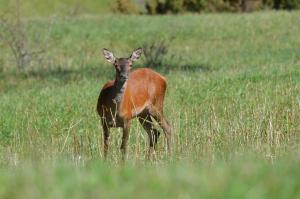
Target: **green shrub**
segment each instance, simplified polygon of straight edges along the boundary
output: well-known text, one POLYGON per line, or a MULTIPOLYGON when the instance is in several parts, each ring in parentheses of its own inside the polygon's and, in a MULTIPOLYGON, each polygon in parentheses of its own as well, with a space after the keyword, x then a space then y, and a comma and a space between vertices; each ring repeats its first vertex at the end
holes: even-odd
POLYGON ((223 12, 252 11, 259 10, 263 8, 288 9, 288 10, 295 9, 300 9, 300 0, 147 0, 146 3, 147 12, 150 14, 158 14, 170 13, 193 12, 200 12, 204 11, 209 12, 223 12))
POLYGON ((147 0, 146 3, 146 9, 148 14, 155 14, 157 13, 158 1, 156 0, 147 0))
POLYGON ((204 10, 207 6, 208 3, 207 0, 185 0, 184 5, 188 11, 194 12, 198 12, 204 10))
POLYGON ((300 0, 265 0, 267 1, 271 1, 272 3, 272 7, 275 9, 288 9, 286 10, 299 9, 300 7, 300 0))
POLYGON ((274 0, 262 0, 262 3, 264 7, 268 8, 272 8, 274 4, 274 0))
POLYGON ((179 13, 185 11, 184 2, 186 0, 167 0, 166 3, 166 7, 168 12, 169 11, 173 13, 179 13))
POLYGON ((138 14, 139 12, 139 11, 136 5, 130 0, 116 0, 110 5, 113 12, 125 14, 138 14))
POLYGON ((239 0, 185 0, 168 0, 164 1, 160 0, 148 0, 146 4, 146 7, 149 14, 162 13, 173 13, 192 12, 196 12, 207 11, 211 12, 226 11, 235 11, 239 10, 239 0))
POLYGON ((232 9, 230 9, 230 5, 229 2, 227 2, 223 0, 214 0, 210 1, 206 1, 208 2, 207 4, 207 8, 204 10, 209 11, 215 12, 228 11, 232 11, 232 9))
POLYGON ((163 14, 167 12, 166 5, 166 1, 164 0, 146 0, 146 9, 148 14, 163 14))
POLYGON ((285 9, 291 10, 292 9, 299 9, 300 7, 300 0, 284 0, 282 3, 282 8, 285 9))

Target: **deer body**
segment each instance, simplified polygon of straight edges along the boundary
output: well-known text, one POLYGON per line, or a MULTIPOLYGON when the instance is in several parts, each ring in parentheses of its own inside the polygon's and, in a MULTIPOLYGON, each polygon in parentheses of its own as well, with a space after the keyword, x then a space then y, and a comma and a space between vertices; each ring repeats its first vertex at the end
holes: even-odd
MULTIPOLYGON (((113 59, 116 69, 116 80, 108 82, 104 85, 100 93, 97 106, 97 110, 100 117, 104 136, 104 155, 106 158, 109 142, 109 129, 112 127, 119 127, 123 128, 123 134, 121 148, 124 157, 126 153, 128 137, 129 137, 130 123, 131 119, 138 117, 140 122, 148 134, 149 135, 150 145, 149 153, 154 152, 154 148, 157 142, 160 133, 153 125, 152 117, 154 118, 161 126, 167 138, 168 149, 170 150, 170 144, 171 128, 167 121, 163 115, 163 103, 167 84, 165 78, 158 73, 150 69, 144 68, 135 70, 130 72, 130 66, 132 62, 135 51, 129 59, 121 58, 117 60, 113 59)), ((111 53, 104 48, 104 56, 106 51, 111 53)))

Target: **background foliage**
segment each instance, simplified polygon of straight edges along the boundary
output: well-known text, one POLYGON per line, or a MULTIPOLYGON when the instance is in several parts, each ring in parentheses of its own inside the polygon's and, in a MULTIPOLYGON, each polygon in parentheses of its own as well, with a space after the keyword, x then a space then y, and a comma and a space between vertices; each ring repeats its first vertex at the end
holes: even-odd
MULTIPOLYGON (((148 14, 159 14, 172 13, 195 12, 229 12, 250 11, 254 11, 264 9, 288 9, 288 10, 300 8, 300 0, 146 0, 145 4, 146 8, 148 14)), ((125 7, 130 7, 134 5, 136 1, 125 0, 127 1, 121 0, 117 0, 114 4, 121 4, 125 7)), ((117 10, 122 13, 128 13, 129 10, 125 12, 121 9, 117 10)))
POLYGON ((300 0, 114 0, 110 1, 106 0, 97 1, 93 0, 87 0, 83 2, 76 0, 65 0, 61 1, 57 0, 46 0, 42 1, 32 0, 23 1, 19 0, 0 0, 0 13, 14 12, 16 1, 22 1, 22 11, 23 16, 48 16, 54 14, 58 16, 62 15, 73 16, 84 14, 97 14, 113 12, 127 14, 156 14, 181 13, 190 12, 194 13, 213 12, 237 12, 265 10, 273 9, 278 10, 282 9, 289 10, 300 9, 300 0))

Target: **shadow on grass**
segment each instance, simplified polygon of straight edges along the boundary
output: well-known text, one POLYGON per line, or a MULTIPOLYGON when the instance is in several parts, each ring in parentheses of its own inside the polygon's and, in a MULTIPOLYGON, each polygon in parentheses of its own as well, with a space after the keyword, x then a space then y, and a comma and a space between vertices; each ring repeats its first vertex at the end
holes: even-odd
POLYGON ((55 79, 59 79, 63 81, 68 81, 84 79, 95 79, 103 77, 104 74, 108 74, 113 72, 114 71, 110 68, 107 69, 95 67, 88 67, 84 68, 58 68, 47 70, 35 70, 29 71, 23 74, 23 76, 29 78, 27 77, 46 79, 50 79, 54 78, 55 79))
POLYGON ((174 65, 168 64, 167 64, 163 66, 153 67, 141 66, 144 67, 150 68, 154 70, 162 73, 163 74, 170 74, 170 73, 179 71, 180 72, 201 72, 203 73, 215 71, 217 70, 217 68, 209 64, 196 64, 182 65, 172 64, 174 65))
MULTIPOLYGON (((101 80, 105 79, 106 80, 114 78, 115 71, 113 67, 105 65, 101 67, 96 66, 92 66, 83 68, 70 68, 54 67, 50 69, 44 69, 38 68, 20 72, 14 70, 10 71, 0 74, 0 79, 11 79, 20 80, 31 79, 51 80, 59 81, 64 83, 86 79, 93 79, 97 80, 97 79, 101 80)), ((134 69, 146 67, 146 68, 150 68, 160 73, 164 74, 168 74, 179 71, 182 72, 195 72, 204 73, 218 70, 216 68, 208 64, 200 64, 198 65, 172 65, 174 66, 169 65, 157 67, 148 67, 142 65, 134 68, 134 69)))
POLYGON ((6 79, 4 78, 8 79, 13 78, 22 80, 23 79, 35 79, 54 80, 58 80, 64 82, 74 81, 84 79, 97 79, 102 78, 106 76, 111 76, 111 73, 112 75, 114 71, 111 67, 105 68, 106 67, 101 68, 92 66, 94 67, 78 68, 63 68, 59 67, 48 69, 33 69, 25 71, 18 71, 12 70, 1 74, 0 77, 6 79))

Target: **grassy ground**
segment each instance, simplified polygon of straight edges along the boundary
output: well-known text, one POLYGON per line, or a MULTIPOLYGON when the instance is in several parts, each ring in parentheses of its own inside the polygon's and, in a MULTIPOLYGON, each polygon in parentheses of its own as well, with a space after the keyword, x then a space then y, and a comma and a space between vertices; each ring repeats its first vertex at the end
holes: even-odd
POLYGON ((29 0, 25 1, 17 0, 0 0, 0 14, 3 13, 14 12, 15 8, 19 6, 21 14, 26 17, 49 16, 55 15, 64 16, 77 16, 81 14, 98 14, 109 13, 110 9, 108 2, 108 0, 97 0, 99 1, 91 0, 80 1, 76 0, 45 0, 41 1, 37 0, 29 0))
MULTIPOLYGON (((9 49, 4 44, 0 50, 0 60, 2 71, 0 75, 0 198, 7 198, 72 198, 98 198, 111 197, 130 198, 134 196, 141 198, 159 197, 186 198, 298 198, 300 194, 299 149, 300 107, 300 12, 265 12, 249 14, 219 14, 172 16, 83 16, 75 18, 39 18, 26 21, 30 44, 36 48, 36 39, 50 37, 49 44, 42 63, 34 63, 22 72, 17 72, 9 49), (98 94, 104 82, 114 77, 114 68, 105 62, 100 52, 101 47, 112 49, 117 56, 128 56, 133 49, 145 43, 163 38, 167 40, 175 36, 169 48, 169 52, 164 61, 164 67, 155 68, 168 78, 168 90, 165 103, 165 112, 173 127, 173 153, 171 157, 166 157, 164 137, 160 139, 156 162, 145 162, 145 152, 147 148, 147 136, 137 122, 133 122, 130 138, 128 162, 124 167, 120 165, 119 149, 121 134, 119 130, 113 130, 110 155, 106 164, 102 161, 102 136, 97 115, 95 110, 98 94)), ((143 60, 135 65, 143 65, 143 60)))

